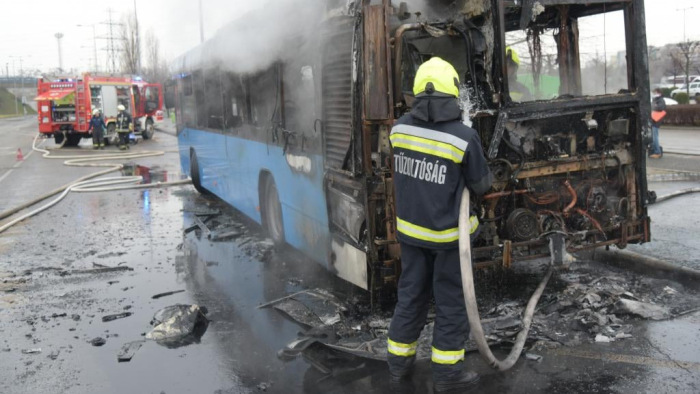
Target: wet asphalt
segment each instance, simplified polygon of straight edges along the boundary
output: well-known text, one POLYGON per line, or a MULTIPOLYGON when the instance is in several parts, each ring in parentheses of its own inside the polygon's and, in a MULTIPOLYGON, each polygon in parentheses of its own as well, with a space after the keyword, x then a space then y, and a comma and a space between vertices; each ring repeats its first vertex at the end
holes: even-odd
MULTIPOLYGON (((332 376, 324 375, 302 358, 283 362, 276 354, 295 337, 304 328, 270 307, 261 309, 256 306, 305 288, 321 288, 335 292, 341 299, 363 302, 364 293, 336 279, 312 263, 290 253, 275 251, 257 227, 215 198, 198 194, 190 185, 176 188, 72 194, 58 205, 0 235, 0 393, 357 393, 392 393, 384 363, 360 360, 350 363, 353 367, 332 376), (143 340, 155 312, 173 304, 194 304, 206 306, 210 322, 204 334, 185 343, 166 346, 147 340, 129 362, 117 362, 117 353, 125 343, 143 340), (196 215, 221 232, 233 230, 237 234, 223 241, 210 240, 202 230, 184 231, 194 224, 196 215), (128 267, 134 270, 94 274, 77 272, 102 267, 128 267), (132 315, 103 323, 102 316, 127 312, 132 315), (185 291, 153 300, 153 294, 180 290, 185 291), (98 336, 107 342, 102 346, 94 346, 89 342, 98 336)), ((700 313, 695 312, 667 321, 654 322, 634 320, 633 338, 611 343, 584 343, 579 346, 532 350, 543 357, 540 362, 521 359, 513 369, 503 373, 492 370, 474 352, 467 355, 467 365, 483 375, 474 392, 545 393, 700 392, 700 313)), ((40 193, 91 171, 65 168, 35 153, 17 166, 14 145, 31 143, 36 127, 34 119, 0 121, 0 142, 8 148, 0 154, 0 210, 4 210, 40 193)), ((698 195, 689 195, 650 207, 653 243, 630 248, 700 269, 699 244, 694 234, 698 219, 698 195)), ((133 145, 132 150, 161 149, 167 152, 164 156, 140 159, 131 166, 159 181, 181 179, 175 137, 159 132, 154 140, 133 145)), ((412 383, 403 388, 405 392, 431 393, 430 363, 422 361, 417 366, 412 383)), ((697 183, 653 182, 658 194, 697 183)), ((659 168, 674 167, 669 154, 653 164, 659 168)), ((70 149, 74 154, 91 154, 87 140, 81 147, 70 149)), ((697 292, 693 285, 673 284, 680 291, 697 292)))

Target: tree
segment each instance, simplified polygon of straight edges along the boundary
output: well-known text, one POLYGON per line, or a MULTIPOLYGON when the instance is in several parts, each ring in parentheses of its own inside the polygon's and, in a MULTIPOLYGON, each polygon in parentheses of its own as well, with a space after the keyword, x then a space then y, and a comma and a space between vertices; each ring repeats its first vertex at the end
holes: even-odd
POLYGON ((695 60, 700 42, 694 41, 687 41, 676 44, 677 52, 680 60, 682 61, 686 84, 686 93, 690 96, 689 92, 689 88, 690 82, 689 78, 691 66, 691 62, 695 60))
POLYGON ((127 14, 124 18, 120 31, 120 37, 122 44, 121 58, 122 72, 126 74, 139 74, 140 70, 139 71, 141 52, 139 42, 139 30, 138 21, 136 20, 136 16, 133 12, 127 14))
POLYGON ((144 70, 144 77, 150 82, 165 83, 168 79, 168 70, 166 65, 162 58, 159 40, 150 28, 146 34, 145 43, 145 54, 147 67, 144 70))

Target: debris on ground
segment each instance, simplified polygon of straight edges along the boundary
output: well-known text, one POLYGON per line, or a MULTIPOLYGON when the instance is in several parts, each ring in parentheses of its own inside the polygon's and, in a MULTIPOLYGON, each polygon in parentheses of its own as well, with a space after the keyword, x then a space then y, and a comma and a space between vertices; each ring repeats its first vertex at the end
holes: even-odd
POLYGON ((208 320, 205 315, 208 313, 206 307, 195 305, 187 305, 177 304, 159 310, 154 316, 151 322, 154 328, 144 336, 148 339, 154 340, 158 343, 170 347, 177 347, 199 342, 200 339, 206 330, 208 325, 208 320))
POLYGON ((141 340, 137 340, 139 341, 134 341, 124 344, 120 350, 117 356, 118 362, 127 362, 131 360, 134 356, 137 351, 138 351, 145 341, 141 340))
POLYGON ((30 349, 26 349, 22 350, 22 353, 25 354, 38 354, 42 352, 41 348, 34 348, 30 349))
POLYGON ((258 306, 258 308, 263 308, 268 306, 272 306, 276 309, 285 313, 297 322, 309 327, 317 327, 330 326, 341 321, 340 313, 344 312, 348 309, 333 294, 321 289, 316 289, 312 290, 303 290, 270 302, 258 306))
POLYGON ((123 312, 121 313, 103 316, 102 319, 103 322, 107 322, 131 316, 134 313, 130 312, 123 312))
POLYGON ((168 296, 183 292, 185 292, 185 290, 178 290, 174 291, 170 291, 157 294, 152 296, 152 299, 157 299, 168 296))
MULTIPOLYGON (((542 297, 536 311, 528 338, 526 349, 543 351, 561 346, 574 346, 584 343, 606 343, 632 338, 634 327, 630 320, 641 318, 655 320, 666 319, 679 315, 696 304, 695 296, 667 285, 668 281, 640 276, 630 272, 608 271, 592 263, 579 263, 567 271, 560 271, 542 297), (674 308, 662 305, 673 301, 674 308)), ((270 306, 286 315, 306 329, 277 354, 281 359, 289 360, 301 355, 323 373, 338 373, 326 356, 320 356, 319 352, 331 352, 335 358, 340 354, 367 359, 386 360, 386 345, 390 317, 356 312, 354 302, 342 303, 333 295, 315 290, 303 290, 261 305, 259 309, 270 306)), ((479 302, 483 327, 489 345, 511 347, 522 326, 521 316, 531 290, 540 281, 537 274, 531 275, 533 284, 523 283, 523 276, 511 272, 499 274, 513 277, 498 283, 505 296, 491 294, 479 302), (516 284, 509 286, 507 280, 511 280, 516 284)), ((430 358, 434 313, 430 313, 427 324, 418 340, 417 359, 430 358)), ((527 351, 524 356, 528 360, 541 362, 542 356, 527 351)), ((476 343, 470 338, 464 345, 468 352, 476 351, 476 343)), ((484 289, 481 294, 493 293, 492 289, 484 289)), ((492 278, 482 282, 488 283, 492 278)))
POLYGON ((600 343, 609 343, 614 341, 614 339, 602 334, 597 334, 595 338, 595 342, 600 343))
POLYGON ((52 360, 56 360, 58 357, 60 353, 60 350, 54 350, 56 351, 52 351, 47 357, 52 360))
POLYGON ((106 339, 105 339, 101 337, 96 337, 89 341, 92 345, 97 347, 102 346, 106 343, 106 339))
POLYGON ((668 308, 661 306, 643 302, 621 298, 615 304, 617 313, 635 315, 648 319, 655 320, 664 320, 671 317, 671 313, 668 308))
POLYGON ((89 269, 62 270, 59 273, 60 276, 63 276, 79 274, 97 274, 113 272, 128 271, 133 271, 134 269, 130 267, 126 266, 120 266, 110 267, 105 266, 89 269))
POLYGON ((232 240, 241 237, 245 232, 240 226, 235 228, 229 228, 215 234, 210 239, 215 242, 217 241, 232 240))
POLYGON ((537 362, 541 362, 543 358, 541 355, 532 353, 525 353, 525 358, 528 360, 537 362))

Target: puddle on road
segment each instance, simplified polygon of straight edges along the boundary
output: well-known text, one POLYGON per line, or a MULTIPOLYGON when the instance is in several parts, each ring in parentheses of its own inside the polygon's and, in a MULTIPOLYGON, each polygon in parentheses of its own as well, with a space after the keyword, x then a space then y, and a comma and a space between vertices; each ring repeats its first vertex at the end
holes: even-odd
POLYGON ((183 174, 177 173, 170 173, 159 166, 149 167, 140 165, 133 163, 125 163, 121 171, 122 175, 127 176, 141 176, 143 179, 142 184, 148 184, 160 182, 165 182, 184 179, 186 178, 183 174))

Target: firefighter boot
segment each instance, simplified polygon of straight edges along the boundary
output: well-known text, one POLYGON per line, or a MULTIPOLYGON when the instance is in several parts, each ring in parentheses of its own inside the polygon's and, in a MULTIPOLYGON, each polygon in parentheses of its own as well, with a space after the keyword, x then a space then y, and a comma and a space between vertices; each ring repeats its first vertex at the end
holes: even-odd
POLYGON ((477 373, 464 370, 463 362, 459 362, 453 365, 446 365, 434 363, 432 365, 434 381, 434 392, 448 392, 454 390, 463 390, 468 388, 479 380, 479 376, 477 373))
POLYGON ((411 373, 412 373, 415 361, 415 356, 408 357, 398 356, 392 354, 388 354, 387 360, 388 362, 390 378, 390 381, 393 385, 394 383, 399 384, 403 382, 407 382, 410 378, 411 373))

